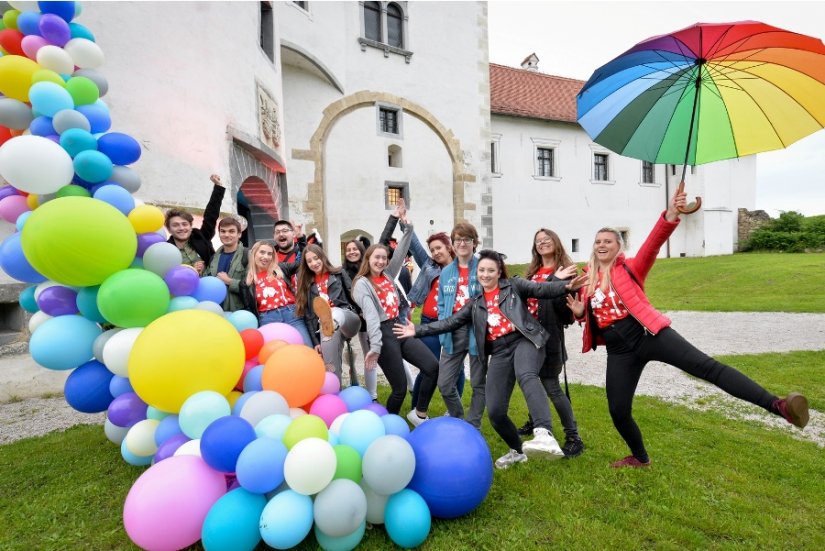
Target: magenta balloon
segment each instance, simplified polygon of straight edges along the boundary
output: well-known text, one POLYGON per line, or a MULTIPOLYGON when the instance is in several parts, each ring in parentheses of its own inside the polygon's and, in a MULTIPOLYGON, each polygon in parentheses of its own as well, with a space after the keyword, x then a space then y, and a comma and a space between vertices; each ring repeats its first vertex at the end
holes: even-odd
POLYGON ((115 425, 124 428, 129 427, 142 420, 146 419, 147 408, 147 404, 140 399, 136 393, 132 392, 127 392, 116 397, 109 406, 107 414, 108 419, 115 425))
POLYGON ((138 257, 142 257, 145 251, 153 244, 165 241, 165 240, 160 234, 153 232, 148 233, 138 234, 137 238, 138 240, 138 245, 136 255, 138 257))
POLYGON ((23 213, 31 210, 28 205, 27 198, 21 195, 10 195, 0 200, 0 217, 13 225, 19 216, 23 213))
POLYGON ((71 39, 71 30, 67 22, 62 18, 53 14, 43 14, 40 20, 39 27, 41 34, 49 43, 62 47, 71 39))
POLYGON ((77 307, 77 292, 67 287, 59 285, 55 285, 44 289, 39 295, 37 299, 37 303, 41 311, 51 316, 56 316, 72 314, 77 314, 79 311, 77 307))
POLYGON ((164 279, 169 289, 170 293, 174 296, 185 296, 192 295, 198 287, 199 281, 199 277, 196 271, 186 266, 177 266, 172 268, 164 275, 164 279))

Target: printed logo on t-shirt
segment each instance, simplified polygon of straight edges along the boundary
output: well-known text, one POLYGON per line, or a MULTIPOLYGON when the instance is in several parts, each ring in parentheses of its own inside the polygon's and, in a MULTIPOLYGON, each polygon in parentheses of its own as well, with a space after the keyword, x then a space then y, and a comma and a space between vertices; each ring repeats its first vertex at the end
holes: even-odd
POLYGON ((456 292, 456 296, 453 310, 453 314, 457 312, 470 300, 469 285, 469 267, 459 267, 459 277, 456 292))
POLYGON ((499 307, 499 289, 488 292, 484 292, 484 296, 487 308, 487 334, 486 339, 491 341, 508 334, 514 331, 515 329, 512 323, 501 311, 499 307))

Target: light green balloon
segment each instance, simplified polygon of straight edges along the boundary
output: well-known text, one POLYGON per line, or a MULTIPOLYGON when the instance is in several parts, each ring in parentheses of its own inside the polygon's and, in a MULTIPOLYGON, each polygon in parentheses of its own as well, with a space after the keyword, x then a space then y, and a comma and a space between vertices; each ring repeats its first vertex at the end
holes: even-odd
POLYGON ((93 103, 99 99, 99 90, 96 84, 91 79, 81 76, 70 78, 66 83, 66 89, 73 99, 76 105, 85 105, 93 103))
POLYGON ((84 287, 98 285, 111 275, 127 268, 131 263, 137 250, 137 236, 129 220, 119 210, 104 202, 96 199, 83 197, 63 197, 51 200, 34 210, 24 226, 21 238, 23 251, 27 259, 36 270, 49 279, 65 285, 84 287))
POLYGON ((334 445, 334 449, 337 459, 336 470, 334 475, 334 479, 348 479, 360 484, 362 477, 362 459, 358 451, 351 447, 343 444, 334 445))
POLYGON ((34 72, 31 78, 33 84, 40 82, 52 82, 66 88, 66 82, 57 72, 47 69, 41 69, 34 72))
POLYGON ((57 198, 64 197, 70 197, 74 196, 79 197, 91 197, 90 191, 85 188, 81 186, 72 184, 61 187, 56 193, 57 198))
POLYGON ((2 18, 5 28, 17 30, 17 19, 21 12, 15 9, 12 9, 7 11, 3 14, 2 18))
POLYGON ((283 443, 289 450, 300 441, 312 437, 319 438, 325 441, 328 439, 328 429, 322 418, 314 415, 303 415, 295 419, 290 423, 283 438, 283 443))
POLYGON ((141 269, 127 269, 112 275, 103 282, 98 292, 97 301, 98 309, 105 319, 118 326, 127 328, 144 327, 161 316, 167 313, 170 301, 169 289, 161 277, 151 272, 141 269))

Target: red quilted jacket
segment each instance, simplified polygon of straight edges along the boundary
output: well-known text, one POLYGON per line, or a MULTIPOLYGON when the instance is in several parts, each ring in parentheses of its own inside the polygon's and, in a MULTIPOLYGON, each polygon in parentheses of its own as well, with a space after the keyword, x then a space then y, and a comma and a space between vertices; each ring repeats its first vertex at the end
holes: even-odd
MULTIPOLYGON (((643 288, 645 280, 657 257, 661 247, 679 224, 679 220, 672 222, 665 220, 663 211, 656 224, 634 258, 628 259, 620 252, 610 272, 612 286, 633 317, 638 321, 651 333, 655 335, 663 328, 670 326, 671 320, 654 308, 646 296, 643 288), (636 280, 628 272, 628 268, 636 280)), ((602 336, 594 333, 595 322, 588 305, 585 309, 582 352, 596 349, 597 344, 604 344, 602 336)), ((587 305, 586 287, 580 290, 581 298, 587 305)))

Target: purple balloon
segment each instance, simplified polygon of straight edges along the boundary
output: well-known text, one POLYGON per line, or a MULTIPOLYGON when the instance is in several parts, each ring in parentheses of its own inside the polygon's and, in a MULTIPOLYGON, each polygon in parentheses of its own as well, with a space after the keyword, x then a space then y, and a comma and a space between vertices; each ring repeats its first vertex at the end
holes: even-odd
POLYGON ((372 411, 379 416, 383 416, 388 413, 387 409, 382 405, 378 403, 371 402, 361 409, 372 411))
POLYGON ((43 14, 40 19, 39 26, 40 32, 43 37, 52 44, 62 47, 71 39, 71 30, 67 22, 62 18, 53 14, 43 14))
POLYGON ((1 200, 9 196, 16 195, 20 195, 17 189, 10 185, 6 185, 0 188, 0 200, 1 200))
POLYGON ((79 311, 77 307, 77 292, 67 287, 56 285, 44 289, 38 296, 37 303, 41 311, 51 316, 56 316, 72 314, 77 314, 79 311))
POLYGON ((107 414, 108 419, 115 425, 120 427, 127 428, 142 420, 146 419, 148 405, 140 399, 136 393, 132 392, 128 392, 118 396, 113 400, 109 406, 107 414))
POLYGON ((165 440, 158 448, 154 458, 154 462, 155 464, 174 455, 175 451, 182 445, 190 440, 185 434, 181 433, 172 436, 165 440))
POLYGON ((138 244, 136 256, 138 257, 142 257, 146 250, 153 244, 165 241, 165 239, 159 234, 155 232, 148 233, 138 234, 137 239, 138 244))
POLYGON ((198 288, 200 279, 196 271, 187 266, 180 265, 172 268, 164 275, 164 279, 169 289, 170 293, 174 296, 188 296, 193 294, 198 288))

